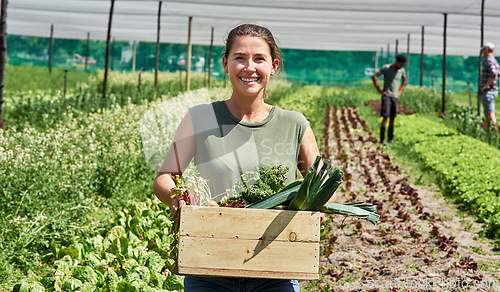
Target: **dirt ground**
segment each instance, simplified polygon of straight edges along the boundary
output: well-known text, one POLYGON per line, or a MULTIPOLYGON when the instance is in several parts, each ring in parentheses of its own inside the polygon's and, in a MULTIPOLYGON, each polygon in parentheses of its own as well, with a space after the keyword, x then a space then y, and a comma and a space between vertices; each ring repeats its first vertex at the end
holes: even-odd
POLYGON ((377 145, 377 141, 359 117, 355 108, 334 107, 328 110, 325 126, 325 143, 327 143, 327 154, 334 164, 344 169, 344 181, 337 191, 338 202, 362 201, 377 205, 377 213, 381 216, 378 224, 374 225, 367 221, 338 215, 330 216, 331 223, 324 226, 331 231, 322 236, 320 258, 320 279, 316 281, 300 281, 304 291, 500 291, 499 255, 495 255, 494 251, 498 251, 490 241, 481 238, 477 235, 483 227, 471 217, 464 215, 459 216, 457 208, 446 202, 436 187, 425 188, 411 184, 408 180, 404 170, 395 165, 387 154, 377 145))

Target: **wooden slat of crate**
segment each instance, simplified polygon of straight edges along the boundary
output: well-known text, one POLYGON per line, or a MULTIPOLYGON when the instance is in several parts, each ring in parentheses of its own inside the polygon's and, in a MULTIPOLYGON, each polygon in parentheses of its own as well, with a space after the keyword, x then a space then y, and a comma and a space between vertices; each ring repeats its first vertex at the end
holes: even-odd
POLYGON ((183 206, 181 210, 181 216, 178 267, 179 274, 194 275, 237 277, 272 278, 285 279, 318 279, 319 238, 319 212, 314 212, 225 208, 183 206))

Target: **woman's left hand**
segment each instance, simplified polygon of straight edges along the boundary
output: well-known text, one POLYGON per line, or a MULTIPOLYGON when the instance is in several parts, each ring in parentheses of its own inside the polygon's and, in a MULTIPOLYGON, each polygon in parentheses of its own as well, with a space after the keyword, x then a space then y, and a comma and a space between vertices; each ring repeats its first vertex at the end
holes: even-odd
POLYGON ((326 222, 326 218, 324 213, 320 213, 320 224, 322 225, 326 222))

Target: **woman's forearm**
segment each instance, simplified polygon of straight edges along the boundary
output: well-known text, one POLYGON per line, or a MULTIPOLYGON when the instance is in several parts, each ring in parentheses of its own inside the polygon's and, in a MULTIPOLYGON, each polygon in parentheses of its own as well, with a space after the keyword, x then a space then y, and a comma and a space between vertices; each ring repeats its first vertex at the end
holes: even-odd
POLYGON ((155 179, 153 185, 153 191, 157 198, 162 202, 168 205, 172 205, 171 190, 174 186, 175 188, 175 183, 169 173, 159 173, 155 179))

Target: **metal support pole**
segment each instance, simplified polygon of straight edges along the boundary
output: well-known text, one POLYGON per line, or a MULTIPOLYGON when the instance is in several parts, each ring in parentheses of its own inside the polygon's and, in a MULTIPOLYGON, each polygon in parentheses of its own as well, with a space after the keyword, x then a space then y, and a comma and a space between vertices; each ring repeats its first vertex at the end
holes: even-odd
MULTIPOLYGON (((482 71, 482 52, 481 50, 479 54, 478 67, 478 73, 477 94, 477 114, 479 117, 481 108, 480 97, 480 87, 482 71)), ((482 0, 481 3, 481 33, 480 46, 481 48, 484 44, 484 8, 485 0, 482 0)))
POLYGON ((425 28, 426 27, 422 26, 421 33, 421 44, 420 69, 420 84, 421 88, 423 86, 424 70, 424 36, 425 28))
POLYGON ((211 35, 210 48, 208 60, 208 87, 210 87, 211 79, 211 63, 213 51, 213 47, 214 31, 214 27, 212 27, 211 30, 211 35))
POLYGON ((156 56, 155 65, 154 84, 155 88, 157 88, 158 78, 159 65, 160 45, 160 37, 161 19, 161 15, 162 1, 159 1, 158 11, 157 22, 157 30, 156 49, 156 56))
POLYGON ((111 0, 111 4, 109 14, 108 24, 107 35, 106 49, 105 66, 105 71, 104 73, 102 95, 102 96, 104 100, 106 94, 107 88, 108 71, 109 63, 110 43, 111 35, 112 19, 114 8, 115 0, 111 0))
POLYGON ((445 113, 446 92, 446 49, 447 43, 446 45, 447 31, 447 13, 444 13, 444 19, 443 40, 443 60, 442 89, 442 108, 441 113, 445 113))
POLYGON ((374 56, 374 71, 376 72, 378 68, 378 52, 376 49, 374 56))
POLYGON ((49 57, 48 63, 49 62, 48 66, 49 68, 49 74, 53 73, 52 72, 52 50, 53 40, 54 26, 55 25, 51 24, 50 31, 49 47, 48 51, 49 57))
POLYGON ((1 3, 0 29, 0 129, 5 129, 5 123, 3 117, 3 105, 4 87, 6 58, 7 44, 6 40, 7 36, 6 24, 7 14, 7 8, 8 0, 2 0, 1 3))
POLYGON ((186 91, 190 91, 190 79, 191 65, 192 45, 191 35, 192 31, 192 16, 189 17, 188 26, 188 38, 187 51, 186 70, 186 91))
POLYGON ((395 55, 397 56, 398 55, 398 51, 399 41, 400 40, 396 39, 395 46, 395 55))

